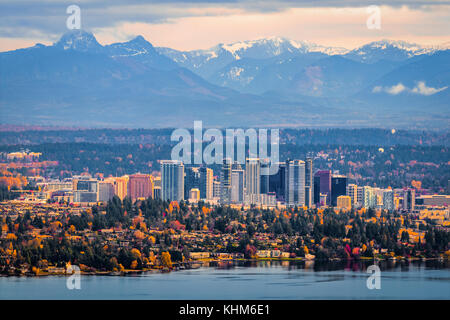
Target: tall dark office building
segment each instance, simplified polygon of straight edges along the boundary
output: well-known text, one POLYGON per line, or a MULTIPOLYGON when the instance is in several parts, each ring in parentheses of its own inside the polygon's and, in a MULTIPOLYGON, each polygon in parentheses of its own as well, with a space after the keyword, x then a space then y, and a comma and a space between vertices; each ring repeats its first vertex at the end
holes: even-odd
POLYGON ((343 175, 333 175, 331 178, 331 205, 336 207, 337 203, 337 198, 342 195, 346 195, 347 181, 347 177, 343 175))
POLYGON ((314 185, 313 164, 313 158, 308 156, 306 159, 305 164, 305 205, 309 208, 311 207, 314 202, 314 185))
POLYGON ((277 164, 279 165, 279 169, 277 173, 269 176, 269 192, 273 192, 276 194, 277 200, 282 201, 284 201, 285 193, 285 183, 286 167, 286 163, 279 162, 281 163, 277 164))
POLYGON ((226 158, 223 161, 220 178, 221 188, 220 202, 223 204, 229 204, 231 201, 231 182, 232 164, 231 159, 226 158))
POLYGON ((319 177, 319 188, 320 192, 319 197, 319 201, 315 203, 321 202, 320 201, 320 194, 325 194, 327 197, 327 204, 328 206, 331 202, 330 200, 331 196, 331 171, 329 170, 320 170, 315 173, 315 177, 319 177))
POLYGON ((415 208, 415 190, 413 189, 408 189, 404 191, 403 196, 403 209, 409 212, 413 211, 415 208))
POLYGON ((314 179, 313 192, 313 198, 314 204, 319 204, 320 200, 320 177, 318 176, 314 176, 313 181, 314 179))
POLYGON ((270 180, 268 172, 269 172, 269 162, 267 161, 261 161, 261 165, 260 182, 260 192, 261 194, 265 194, 269 193, 270 190, 269 189, 270 180))
POLYGON ((184 199, 189 199, 190 197, 190 190, 194 188, 199 188, 200 190, 200 175, 199 168, 197 167, 187 167, 189 168, 185 168, 184 190, 184 199))

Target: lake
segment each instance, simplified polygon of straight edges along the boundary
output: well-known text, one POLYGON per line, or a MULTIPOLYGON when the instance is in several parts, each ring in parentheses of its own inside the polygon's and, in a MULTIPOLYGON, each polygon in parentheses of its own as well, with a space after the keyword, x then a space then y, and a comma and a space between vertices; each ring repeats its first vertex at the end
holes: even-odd
POLYGON ((81 276, 81 290, 68 290, 66 284, 68 277, 60 276, 32 277, 0 277, 0 299, 180 299, 353 299, 450 299, 450 265, 448 261, 442 262, 433 261, 421 262, 378 262, 381 272, 380 284, 382 288, 369 290, 366 283, 369 275, 366 268, 374 262, 332 262, 325 263, 277 261, 259 261, 255 262, 236 262, 206 263, 197 265, 195 269, 182 270, 168 273, 153 272, 131 276, 81 276))

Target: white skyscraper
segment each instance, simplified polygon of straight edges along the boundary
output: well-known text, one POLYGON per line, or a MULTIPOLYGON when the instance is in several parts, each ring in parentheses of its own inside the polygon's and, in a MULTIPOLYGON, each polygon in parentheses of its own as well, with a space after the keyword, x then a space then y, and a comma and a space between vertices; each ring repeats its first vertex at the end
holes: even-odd
POLYGON ((253 194, 256 195, 260 194, 260 174, 261 176, 260 167, 260 162, 258 158, 247 158, 246 161, 245 169, 245 173, 246 193, 249 195, 253 194))
POLYGON ((291 206, 305 206, 305 162, 301 160, 291 160, 286 163, 286 175, 285 184, 286 182, 285 191, 285 199, 286 205, 291 206))
POLYGON ((247 158, 245 168, 245 183, 246 191, 245 195, 246 195, 247 202, 251 204, 255 204, 259 202, 260 187, 261 171, 260 160, 257 158, 247 158))
POLYGON ((184 166, 181 161, 173 160, 161 160, 161 195, 163 200, 179 201, 184 199, 184 166))
POLYGON ((346 190, 346 195, 350 196, 351 200, 351 203, 353 207, 358 207, 358 186, 355 184, 348 184, 346 190))
POLYGON ((213 198, 213 170, 209 168, 204 167, 200 167, 200 195, 201 199, 207 199, 209 200, 213 198))
POLYGON ((232 170, 231 177, 231 202, 234 203, 243 203, 244 201, 244 180, 245 182, 244 176, 245 178, 244 172, 241 168, 236 170, 232 170))

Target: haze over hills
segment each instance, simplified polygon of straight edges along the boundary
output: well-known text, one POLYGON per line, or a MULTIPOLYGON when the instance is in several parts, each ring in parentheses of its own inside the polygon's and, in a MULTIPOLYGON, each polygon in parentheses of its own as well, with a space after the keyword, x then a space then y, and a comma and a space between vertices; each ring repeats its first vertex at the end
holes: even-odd
POLYGON ((54 45, 46 46, 38 44, 29 48, 0 53, 0 114, 2 123, 15 124, 98 126, 105 127, 191 127, 194 120, 203 120, 206 126, 351 126, 368 126, 418 128, 448 128, 450 115, 449 111, 450 55, 449 44, 431 47, 390 40, 377 41, 352 50, 322 46, 307 42, 295 41, 279 37, 217 45, 209 50, 179 51, 168 48, 156 48, 141 35, 127 42, 104 45, 99 44, 92 33, 77 30, 66 33, 54 45))

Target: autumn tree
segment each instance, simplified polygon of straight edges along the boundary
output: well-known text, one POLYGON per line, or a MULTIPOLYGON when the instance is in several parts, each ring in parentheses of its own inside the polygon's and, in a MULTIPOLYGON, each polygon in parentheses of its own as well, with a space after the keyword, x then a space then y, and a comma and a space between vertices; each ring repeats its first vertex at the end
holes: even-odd
POLYGON ((161 262, 163 266, 168 268, 172 268, 172 265, 171 256, 169 252, 165 251, 166 252, 162 252, 161 257, 161 262))

